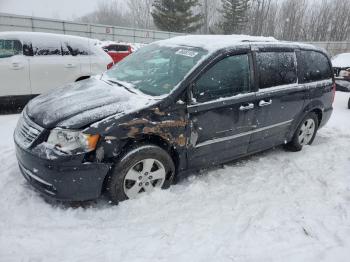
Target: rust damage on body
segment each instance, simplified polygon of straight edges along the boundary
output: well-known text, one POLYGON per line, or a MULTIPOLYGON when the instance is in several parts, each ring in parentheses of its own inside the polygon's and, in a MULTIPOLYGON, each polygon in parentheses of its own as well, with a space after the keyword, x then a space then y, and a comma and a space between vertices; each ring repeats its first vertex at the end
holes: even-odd
POLYGON ((172 116, 172 115, 161 111, 160 112, 158 108, 150 110, 156 115, 161 117, 155 121, 149 119, 153 119, 152 114, 148 117, 137 118, 118 125, 127 131, 127 138, 136 138, 142 135, 155 135, 160 137, 167 141, 171 144, 182 147, 186 146, 187 139, 185 133, 186 127, 188 123, 185 117, 180 117, 177 115, 172 116))

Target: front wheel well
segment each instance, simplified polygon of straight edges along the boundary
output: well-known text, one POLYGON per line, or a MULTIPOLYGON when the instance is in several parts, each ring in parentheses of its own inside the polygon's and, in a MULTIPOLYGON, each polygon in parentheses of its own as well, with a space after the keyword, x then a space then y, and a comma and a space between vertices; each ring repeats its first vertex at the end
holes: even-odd
MULTIPOLYGON (((175 147, 170 144, 169 142, 162 138, 156 135, 145 135, 140 137, 130 139, 126 142, 120 152, 122 152, 112 161, 115 163, 122 159, 129 151, 132 148, 136 145, 141 144, 152 144, 158 146, 166 151, 170 156, 174 163, 175 169, 175 177, 179 166, 180 158, 179 154, 175 147)), ((104 193, 106 189, 107 183, 109 178, 109 174, 108 173, 104 180, 102 189, 102 193, 104 193)))
POLYGON ((179 154, 175 147, 171 145, 168 141, 156 135, 145 135, 140 137, 132 139, 129 139, 125 145, 123 151, 122 149, 123 153, 127 152, 130 148, 136 144, 143 144, 141 143, 148 144, 153 144, 158 146, 168 152, 174 163, 176 169, 176 171, 179 163, 179 154))

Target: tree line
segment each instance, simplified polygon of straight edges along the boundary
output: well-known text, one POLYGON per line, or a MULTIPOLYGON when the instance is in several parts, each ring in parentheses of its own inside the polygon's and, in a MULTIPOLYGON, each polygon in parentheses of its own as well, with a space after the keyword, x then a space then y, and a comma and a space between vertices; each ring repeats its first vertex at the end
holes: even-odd
POLYGON ((146 29, 154 29, 184 33, 237 34, 243 34, 267 36, 273 36, 281 40, 304 41, 343 41, 350 40, 350 7, 349 0, 108 0, 104 0, 99 3, 95 11, 78 19, 83 22, 105 24, 146 29))

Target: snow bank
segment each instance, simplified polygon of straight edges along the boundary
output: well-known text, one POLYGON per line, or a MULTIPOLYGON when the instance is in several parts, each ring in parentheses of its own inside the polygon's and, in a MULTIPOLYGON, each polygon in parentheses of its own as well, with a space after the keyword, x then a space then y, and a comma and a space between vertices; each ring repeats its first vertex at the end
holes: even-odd
POLYGON ((313 146, 308 146, 300 153, 290 153, 278 148, 220 167, 200 172, 198 176, 191 175, 167 191, 159 191, 137 200, 123 202, 118 206, 110 206, 102 199, 88 208, 65 208, 48 204, 24 181, 17 167, 12 139, 12 134, 18 116, 0 116, 0 131, 4 138, 0 142, 0 261, 12 262, 25 261, 128 261, 165 261, 170 262, 195 261, 278 262, 315 261, 344 262, 349 260, 350 248, 350 152, 350 110, 346 109, 348 94, 337 93, 334 114, 329 124, 319 132, 313 146))

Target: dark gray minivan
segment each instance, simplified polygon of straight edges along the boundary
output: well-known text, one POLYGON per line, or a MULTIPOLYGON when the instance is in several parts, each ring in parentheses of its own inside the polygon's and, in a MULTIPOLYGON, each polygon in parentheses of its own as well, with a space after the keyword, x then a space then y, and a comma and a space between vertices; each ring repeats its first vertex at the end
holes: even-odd
POLYGON ((319 128, 326 124, 331 115, 335 91, 334 77, 330 60, 325 52, 310 45, 282 42, 269 38, 241 36, 196 36, 179 37, 154 43, 143 48, 128 57, 103 75, 69 85, 34 99, 24 109, 14 134, 17 156, 21 172, 32 185, 46 196, 59 200, 80 201, 94 199, 106 192, 114 203, 124 200, 134 198, 158 188, 167 188, 185 171, 203 168, 226 162, 283 144, 290 150, 297 151, 312 143, 319 128))

